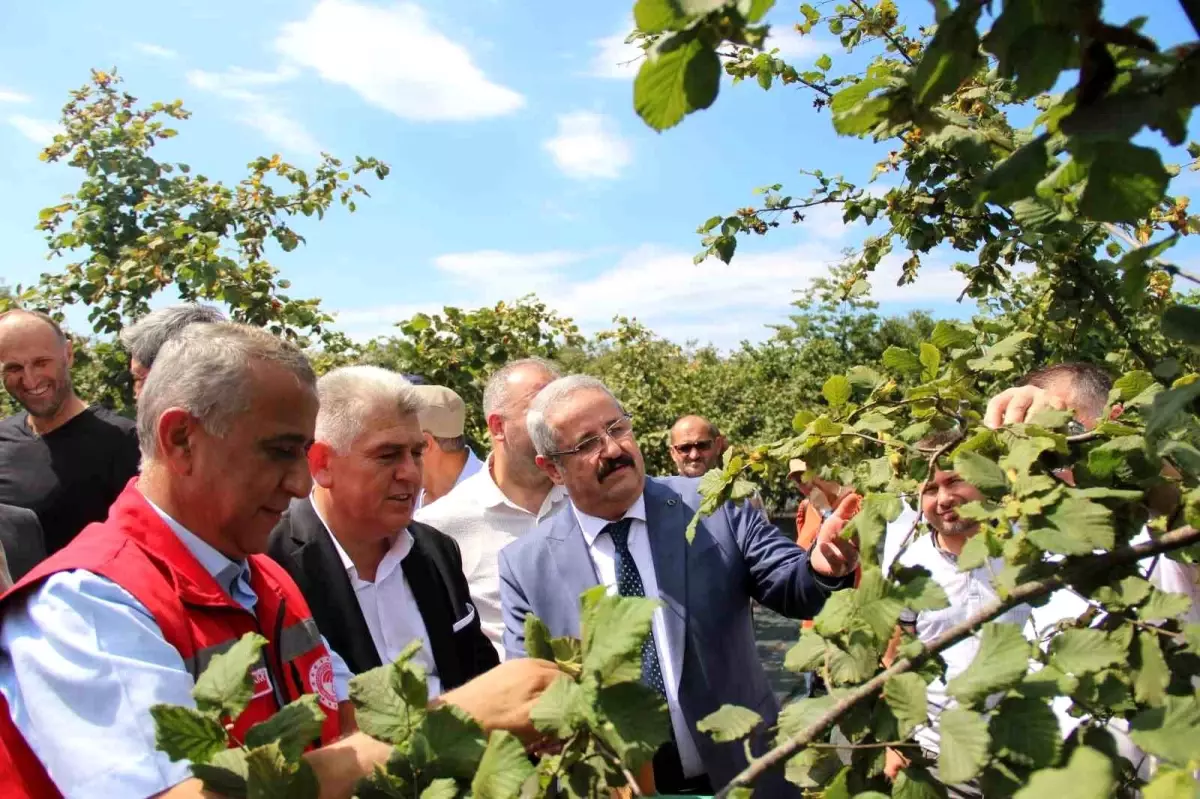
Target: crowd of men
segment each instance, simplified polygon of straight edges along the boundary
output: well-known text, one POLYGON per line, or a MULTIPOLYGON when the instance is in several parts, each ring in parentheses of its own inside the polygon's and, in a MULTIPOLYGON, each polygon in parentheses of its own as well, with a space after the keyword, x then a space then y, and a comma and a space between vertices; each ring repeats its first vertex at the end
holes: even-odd
MULTIPOLYGON (((187 304, 152 312, 124 332, 137 401, 136 422, 88 404, 71 387, 71 341, 46 315, 17 310, 0 314, 0 363, 6 390, 25 410, 0 422, 0 549, 16 584, 0 596, 0 783, 15 797, 201 796, 187 764, 156 750, 151 705, 194 705, 190 689, 209 661, 247 631, 268 638, 247 711, 232 721, 234 737, 302 694, 315 693, 327 716, 319 744, 306 754, 326 796, 349 796, 355 781, 388 758, 391 748, 357 731, 347 683, 353 675, 392 661, 412 640, 422 641, 415 660, 427 670, 430 702, 457 704, 483 725, 535 740, 529 709, 559 673, 554 664, 525 657, 524 620, 535 612, 555 636, 580 635, 579 594, 592 586, 660 600, 642 656, 642 680, 666 700, 673 734, 654 757, 651 784, 661 794, 708 794, 745 767, 744 750, 696 732, 697 722, 726 703, 748 707, 765 718, 750 746, 760 751, 779 710, 755 646, 752 610, 756 603, 798 620, 815 617, 831 593, 854 585, 859 574, 857 545, 839 535, 858 509, 858 495, 793 463, 792 475, 803 496, 794 537, 782 534, 755 503, 729 503, 702 521, 690 545, 683 534, 699 504, 698 477, 719 464, 727 442, 710 420, 686 415, 669 431, 676 476, 648 477, 630 416, 605 384, 538 359, 515 360, 490 375, 481 405, 492 450, 481 460, 464 434, 467 410, 460 395, 372 365, 344 366, 317 378, 302 352, 261 330, 227 321, 213 308, 187 304)), ((885 560, 926 567, 952 598, 949 609, 904 614, 900 631, 927 641, 995 595, 985 568, 959 573, 954 560, 979 526, 959 517, 955 509, 980 495, 951 471, 940 470, 887 537, 885 560), (919 513, 930 533, 902 542, 919 513)), ((1107 402, 1107 374, 1080 364, 1045 369, 991 402, 988 424, 1020 423, 1045 405, 1073 409, 1082 428, 1095 425, 1107 402)), ((1168 590, 1197 593, 1195 572, 1163 559, 1149 577, 1168 590)), ((933 685, 929 693, 933 722, 917 737, 922 750, 937 752, 937 716, 950 700, 933 685)), ((946 651, 947 682, 975 656, 977 638, 946 651)), ((782 774, 770 773, 758 787, 765 796, 793 795, 782 774)), ((1019 607, 998 621, 1026 625, 1030 611, 1019 607)), ((889 774, 905 766, 904 754, 889 754, 889 774)), ((1067 600, 1058 618, 1079 610, 1067 600)))

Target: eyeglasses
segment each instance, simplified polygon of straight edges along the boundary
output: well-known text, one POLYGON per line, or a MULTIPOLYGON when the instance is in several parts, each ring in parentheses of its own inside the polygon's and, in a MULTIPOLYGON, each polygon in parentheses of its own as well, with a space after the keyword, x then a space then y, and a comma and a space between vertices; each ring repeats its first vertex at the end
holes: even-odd
POLYGON ((612 439, 615 443, 632 436, 632 419, 629 414, 625 414, 620 418, 609 424, 601 434, 587 438, 571 448, 547 453, 549 457, 558 458, 570 455, 576 455, 591 456, 599 452, 606 439, 612 439))
POLYGON ((710 439, 670 446, 678 453, 685 456, 689 455, 694 451, 701 453, 706 453, 712 449, 714 441, 710 439))

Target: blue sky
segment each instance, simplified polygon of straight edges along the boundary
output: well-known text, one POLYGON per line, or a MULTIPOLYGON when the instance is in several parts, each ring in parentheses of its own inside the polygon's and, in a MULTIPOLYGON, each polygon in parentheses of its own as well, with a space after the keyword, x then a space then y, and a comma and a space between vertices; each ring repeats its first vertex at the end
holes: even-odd
MULTIPOLYGON (((396 321, 446 305, 475 307, 533 292, 590 331, 606 328, 615 314, 635 316, 666 336, 732 345, 742 338, 765 339, 768 324, 785 320, 792 297, 867 232, 862 226, 845 227, 831 208, 811 213, 805 223, 744 244, 732 266, 690 262, 700 243, 693 231, 704 219, 752 203, 752 188, 778 181, 802 194, 808 190, 796 170, 818 168, 864 181, 886 146, 835 137, 827 116, 813 111, 805 91, 724 83, 717 104, 662 135, 645 128, 631 108, 635 50, 621 43, 631 26, 629 2, 553 3, 542 0, 477 0, 394 2, 383 0, 184 0, 106 4, 64 0, 53 3, 5 3, 0 18, 0 275, 8 284, 30 283, 47 267, 43 235, 34 229, 38 211, 77 185, 71 168, 40 163, 36 157, 71 89, 85 82, 90 68, 118 66, 130 92, 145 101, 182 99, 194 115, 157 154, 224 181, 237 181, 252 157, 276 152, 304 167, 323 149, 348 160, 356 154, 377 156, 394 168, 355 214, 331 213, 323 223, 301 225, 309 244, 274 260, 299 296, 320 296, 345 330, 360 339, 387 332, 396 321)), ((969 314, 973 308, 953 305, 962 283, 948 268, 954 256, 932 257, 916 286, 894 286, 900 255, 882 271, 872 293, 890 313, 920 307, 941 314, 969 314)), ((799 3, 784 2, 771 14, 785 58, 802 67, 827 52, 837 61, 842 48, 823 31, 802 39, 790 31, 799 3)), ((1190 31, 1184 17, 1171 0, 1156 0, 1150 33, 1171 44, 1190 31)), ((930 20, 924 0, 901 0, 902 16, 912 27, 930 20)), ((1131 18, 1144 3, 1109 2, 1109 19, 1131 18)), ((82 328, 82 313, 68 318, 82 328)))

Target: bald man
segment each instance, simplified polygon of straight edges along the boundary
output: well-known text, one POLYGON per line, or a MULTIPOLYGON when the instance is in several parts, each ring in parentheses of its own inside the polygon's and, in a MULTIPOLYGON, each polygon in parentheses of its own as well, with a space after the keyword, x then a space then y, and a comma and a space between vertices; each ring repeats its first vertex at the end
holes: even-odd
POLYGON ((0 314, 0 369, 5 389, 25 410, 0 421, 0 503, 33 510, 40 522, 46 554, 52 554, 67 544, 88 523, 105 519, 109 507, 138 469, 139 453, 134 422, 99 406, 90 406, 75 394, 70 373, 73 357, 72 344, 52 317, 17 309, 0 314))
POLYGON ((690 477, 702 476, 707 471, 718 466, 726 447, 726 441, 717 428, 706 418, 695 415, 688 415, 678 419, 670 431, 670 453, 680 475, 690 477))

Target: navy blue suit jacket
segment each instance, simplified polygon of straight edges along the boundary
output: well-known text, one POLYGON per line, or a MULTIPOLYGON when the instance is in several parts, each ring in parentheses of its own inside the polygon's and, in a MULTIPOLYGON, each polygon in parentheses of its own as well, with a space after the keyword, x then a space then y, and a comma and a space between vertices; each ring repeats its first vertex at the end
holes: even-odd
MULTIPOLYGON (((724 704, 741 705, 757 712, 772 726, 780 709, 757 653, 751 614, 752 599, 790 618, 811 618, 819 612, 831 590, 852 586, 853 578, 817 581, 806 554, 748 503, 728 503, 700 522, 694 541, 689 546, 684 533, 700 503, 698 478, 647 478, 644 491, 649 541, 672 654, 679 677, 678 697, 708 774, 716 788, 725 784, 747 765, 740 743, 718 744, 694 729, 697 722, 724 704)), ((569 508, 550 517, 500 552, 501 593, 506 626, 505 645, 509 657, 524 657, 524 619, 531 611, 544 621, 553 636, 580 636, 579 595, 599 582, 575 513, 569 508)), ((754 754, 763 752, 765 730, 760 729, 754 754)), ((790 794, 780 780, 771 780, 775 789, 790 794)))

